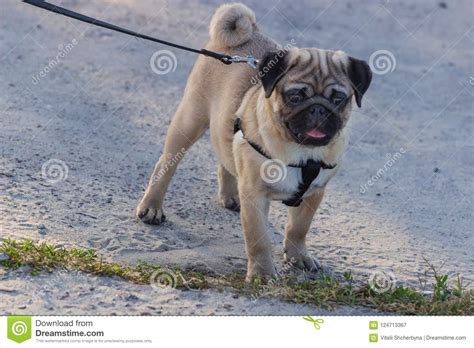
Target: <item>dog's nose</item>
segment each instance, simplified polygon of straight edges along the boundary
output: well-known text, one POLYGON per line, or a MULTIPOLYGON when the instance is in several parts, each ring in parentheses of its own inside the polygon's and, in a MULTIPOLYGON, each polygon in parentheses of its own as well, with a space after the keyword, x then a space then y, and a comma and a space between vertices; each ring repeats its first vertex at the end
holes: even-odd
POLYGON ((325 116, 328 114, 329 110, 323 106, 321 105, 314 105, 309 109, 309 113, 313 116, 325 116))

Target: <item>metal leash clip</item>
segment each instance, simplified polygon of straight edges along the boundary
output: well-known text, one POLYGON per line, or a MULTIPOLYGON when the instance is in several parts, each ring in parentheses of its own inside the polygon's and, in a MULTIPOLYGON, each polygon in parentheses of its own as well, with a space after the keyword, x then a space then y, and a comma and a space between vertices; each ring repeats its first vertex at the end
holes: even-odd
POLYGON ((238 56, 237 55, 231 57, 230 61, 234 63, 246 63, 252 67, 252 68, 257 69, 258 63, 259 63, 258 59, 255 58, 251 56, 244 56, 246 57, 238 56))

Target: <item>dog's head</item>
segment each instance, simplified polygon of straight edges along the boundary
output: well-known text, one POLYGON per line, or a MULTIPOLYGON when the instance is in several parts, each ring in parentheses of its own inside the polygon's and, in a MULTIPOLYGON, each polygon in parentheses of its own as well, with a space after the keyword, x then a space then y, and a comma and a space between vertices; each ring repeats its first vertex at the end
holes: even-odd
POLYGON ((353 97, 360 108, 362 97, 370 85, 372 75, 369 67, 366 62, 347 56, 343 51, 332 51, 313 48, 293 48, 287 51, 269 52, 264 56, 259 65, 259 74, 267 101, 266 103, 274 122, 282 128, 286 138, 304 145, 321 146, 328 145, 346 125, 351 112, 353 97))

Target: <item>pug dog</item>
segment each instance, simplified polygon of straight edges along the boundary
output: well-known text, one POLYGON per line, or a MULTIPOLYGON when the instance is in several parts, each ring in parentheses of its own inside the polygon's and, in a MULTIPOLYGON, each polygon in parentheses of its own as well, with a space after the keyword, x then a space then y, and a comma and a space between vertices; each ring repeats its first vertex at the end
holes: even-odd
POLYGON ((323 197, 326 185, 340 167, 340 160, 347 144, 348 123, 354 102, 361 108, 361 101, 371 82, 371 72, 367 62, 348 56, 345 52, 311 48, 282 47, 259 31, 254 12, 242 4, 234 3, 219 6, 210 23, 210 39, 205 48, 217 52, 242 56, 250 55, 259 59, 259 65, 257 70, 246 64, 225 65, 218 61, 202 56, 198 58, 189 77, 182 100, 169 126, 163 152, 155 167, 144 195, 136 210, 137 217, 148 224, 159 224, 165 220, 163 201, 170 182, 179 162, 187 151, 209 127, 212 146, 218 158, 219 200, 223 207, 240 212, 248 261, 247 268, 247 281, 255 276, 271 277, 277 274, 272 258, 272 245, 267 230, 270 200, 279 200, 289 206, 284 243, 284 259, 297 267, 311 271, 319 270, 321 264, 307 252, 306 237, 313 217, 323 197))

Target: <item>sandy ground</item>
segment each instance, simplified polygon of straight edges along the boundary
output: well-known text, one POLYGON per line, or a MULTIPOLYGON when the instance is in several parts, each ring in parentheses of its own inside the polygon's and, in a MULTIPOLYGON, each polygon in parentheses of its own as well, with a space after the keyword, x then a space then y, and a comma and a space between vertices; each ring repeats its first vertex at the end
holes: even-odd
MULTIPOLYGON (((161 226, 147 226, 137 221, 133 212, 163 147, 166 129, 179 101, 195 55, 171 49, 178 59, 176 69, 162 76, 153 72, 149 63, 153 53, 165 47, 87 25, 10 0, 0 10, 0 193, 0 237, 31 238, 97 250, 111 259, 128 265, 143 260, 214 273, 245 272, 246 259, 238 214, 222 209, 217 202, 216 163, 207 134, 191 149, 181 163, 164 203, 168 222, 161 226), (60 163, 60 182, 53 183, 42 170, 54 169, 54 163, 60 163)), ((443 271, 452 275, 460 272, 467 281, 473 281, 472 176, 474 162, 472 151, 474 32, 472 25, 473 8, 469 0, 443 3, 436 1, 357 1, 262 1, 243 1, 255 10, 261 29, 284 45, 294 39, 298 45, 343 49, 351 55, 368 60, 376 51, 387 50, 393 56, 387 73, 375 75, 362 107, 353 114, 351 143, 338 176, 328 185, 327 195, 313 222, 308 242, 310 251, 318 256, 327 272, 337 274, 351 270, 358 281, 366 281, 373 272, 392 272, 397 284, 417 285, 419 273, 426 269, 425 258, 438 265, 444 264, 443 271)), ((38 280, 21 273, 3 273, 0 279, 0 312, 44 313, 53 305, 56 313, 126 313, 130 307, 126 297, 132 295, 133 313, 170 314, 297 314, 307 310, 277 301, 236 299, 227 293, 204 292, 200 294, 172 290, 159 297, 148 289, 113 279, 99 279, 81 274, 64 274, 53 293, 40 288, 47 274, 38 280), (39 301, 26 301, 31 291, 39 294, 39 301), (67 290, 74 300, 60 300, 67 290)), ((219 1, 66 1, 61 2, 66 7, 142 32, 201 48, 207 39, 207 25, 219 1)), ((285 207, 276 201, 271 208, 271 231, 276 261, 281 268, 283 229, 286 219, 285 207)), ((350 308, 342 308, 338 314, 352 313, 350 308)))
POLYGON ((341 306, 333 310, 316 308, 306 305, 286 303, 275 299, 261 298, 250 299, 227 291, 219 292, 207 290, 179 290, 169 287, 161 288, 131 284, 116 278, 97 277, 86 274, 73 272, 67 273, 61 271, 50 274, 42 274, 38 276, 31 276, 28 268, 11 273, 0 271, 0 285, 1 311, 2 315, 20 314, 49 315, 291 315, 356 315, 387 314, 360 307, 341 306))

